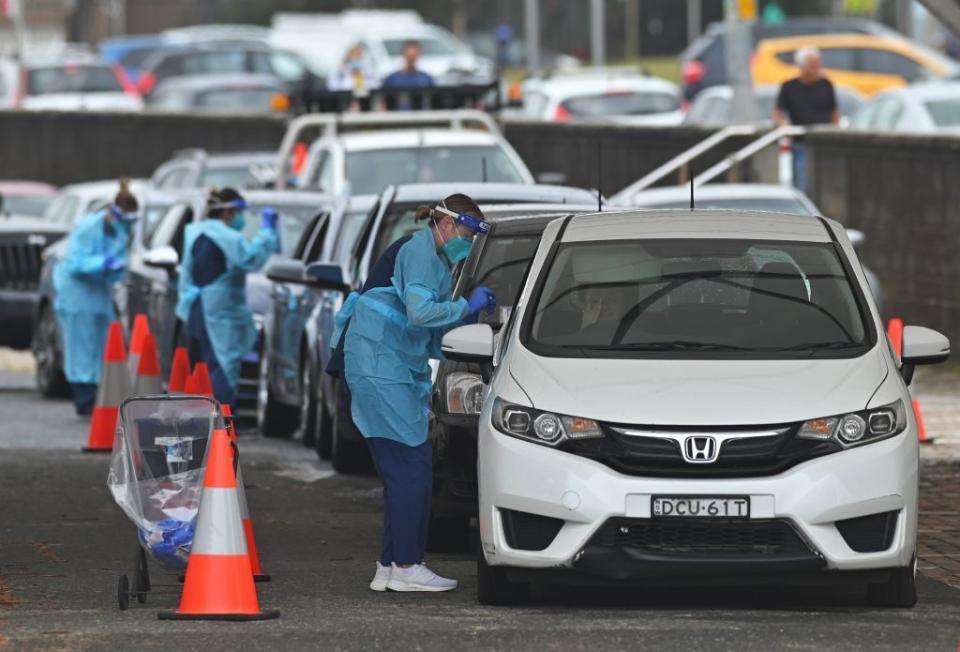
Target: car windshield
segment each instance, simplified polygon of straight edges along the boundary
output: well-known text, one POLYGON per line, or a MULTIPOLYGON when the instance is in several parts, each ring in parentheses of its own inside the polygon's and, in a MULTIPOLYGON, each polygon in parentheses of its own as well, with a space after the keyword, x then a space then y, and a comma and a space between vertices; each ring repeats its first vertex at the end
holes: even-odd
POLYGON ((199 94, 196 100, 196 107, 203 109, 232 112, 255 112, 264 113, 272 111, 272 102, 277 93, 275 89, 264 87, 249 87, 247 88, 219 88, 206 91, 199 94))
POLYGON ((831 244, 712 239, 583 242, 560 245, 528 318, 526 344, 537 354, 565 357, 813 357, 847 357, 865 352, 870 336, 859 303, 835 248, 831 244))
MULTIPOLYGON (((279 215, 279 229, 281 252, 284 256, 290 256, 299 240, 304 229, 314 215, 321 211, 317 206, 280 206, 273 204, 268 206, 276 209, 279 215)), ((246 210, 246 224, 244 228, 244 234, 248 240, 256 236, 261 226, 261 212, 267 205, 251 204, 246 210)))
MULTIPOLYGON (((813 214, 807 206, 798 200, 791 198, 748 198, 704 199, 696 198, 696 205, 697 209, 730 209, 763 211, 807 215, 813 214)), ((689 198, 681 200, 658 202, 643 204, 643 208, 684 209, 689 208, 689 198)))
POLYGON ((357 238, 364 225, 369 211, 353 211, 345 214, 342 222, 338 230, 332 256, 334 261, 339 262, 346 262, 356 243, 357 238))
POLYGON ((51 195, 4 195, 0 194, 2 197, 2 211, 14 214, 31 216, 42 217, 55 197, 51 195))
MULTIPOLYGON (((430 56, 439 56, 456 54, 457 50, 449 43, 442 40, 431 38, 417 38, 413 39, 419 44, 423 55, 430 56)), ((408 39, 386 39, 383 42, 388 54, 393 57, 402 56, 404 46, 408 39)))
POLYGON ((938 127, 956 127, 960 126, 960 97, 953 99, 944 99, 926 102, 925 105, 934 123, 938 127))
POLYGON ((561 104, 570 115, 580 117, 645 115, 675 111, 679 109, 679 96, 667 93, 635 92, 615 93, 588 95, 568 99, 561 104))
MULTIPOLYGON (((468 282, 469 287, 464 289, 464 294, 474 287, 486 286, 493 290, 500 306, 513 306, 520 292, 522 283, 528 266, 540 242, 540 235, 519 235, 506 237, 488 237, 485 243, 475 272, 468 282)), ((499 316, 493 316, 489 321, 499 321, 499 316)))
POLYGON ((64 65, 60 66, 39 67, 28 71, 27 94, 32 96, 37 95, 64 93, 123 92, 123 88, 112 67, 104 65, 64 65))
POLYGON ((200 186, 207 188, 214 187, 263 187, 270 183, 275 177, 275 169, 272 161, 257 162, 220 163, 208 166, 204 171, 200 186))
POLYGON ((523 183, 524 179, 515 165, 500 147, 492 146, 419 147, 360 151, 351 152, 347 156, 347 170, 352 194, 379 194, 386 185, 392 184, 469 181, 482 181, 512 183, 523 183))

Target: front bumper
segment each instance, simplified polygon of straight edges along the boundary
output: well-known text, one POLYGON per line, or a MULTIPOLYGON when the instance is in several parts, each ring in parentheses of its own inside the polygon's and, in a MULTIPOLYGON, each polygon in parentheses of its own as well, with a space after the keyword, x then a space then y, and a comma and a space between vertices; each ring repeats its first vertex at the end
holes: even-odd
POLYGON ((620 474, 597 462, 503 435, 484 422, 479 436, 480 510, 479 516, 482 545, 488 564, 520 569, 550 569, 621 580, 652 576, 702 576, 720 572, 761 574, 802 573, 814 570, 835 571, 864 571, 908 566, 915 552, 918 479, 918 449, 915 425, 911 415, 906 431, 891 439, 846 450, 809 461, 776 476, 724 479, 681 479, 636 477, 620 474), (695 554, 681 551, 662 554, 624 546, 597 546, 598 530, 612 519, 630 519, 638 523, 651 523, 651 497, 657 495, 680 496, 750 496, 751 503, 750 523, 763 521, 787 523, 806 546, 806 551, 764 555, 695 554), (836 522, 886 512, 896 512, 890 546, 878 552, 855 552, 837 528, 836 522), (509 546, 502 509, 562 520, 562 525, 548 545, 538 550, 520 550, 509 546))

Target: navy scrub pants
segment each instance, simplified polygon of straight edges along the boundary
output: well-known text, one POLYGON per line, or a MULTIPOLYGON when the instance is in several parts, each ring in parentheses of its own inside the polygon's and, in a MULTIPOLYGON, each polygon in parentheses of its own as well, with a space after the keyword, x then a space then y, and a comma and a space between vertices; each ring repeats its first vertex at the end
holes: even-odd
POLYGON ((379 562, 384 565, 394 564, 401 565, 419 564, 423 562, 426 548, 431 509, 432 489, 432 450, 429 441, 414 447, 386 438, 372 437, 366 439, 377 471, 384 485, 383 495, 384 505, 383 546, 379 562))

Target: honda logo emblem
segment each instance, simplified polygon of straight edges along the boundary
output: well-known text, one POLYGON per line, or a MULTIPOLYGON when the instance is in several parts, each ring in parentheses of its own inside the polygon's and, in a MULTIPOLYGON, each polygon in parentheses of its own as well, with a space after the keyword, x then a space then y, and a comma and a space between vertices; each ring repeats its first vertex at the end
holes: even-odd
POLYGON ((683 440, 682 450, 685 461, 689 463, 712 463, 718 458, 719 447, 715 438, 711 436, 690 435, 683 440))

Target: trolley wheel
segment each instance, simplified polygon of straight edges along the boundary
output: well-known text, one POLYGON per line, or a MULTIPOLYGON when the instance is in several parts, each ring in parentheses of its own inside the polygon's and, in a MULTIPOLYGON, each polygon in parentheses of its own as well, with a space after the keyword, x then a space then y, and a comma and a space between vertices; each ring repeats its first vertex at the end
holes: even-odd
POLYGON ((136 595, 137 600, 139 604, 145 604, 147 599, 147 595, 146 592, 138 592, 136 595))
POLYGON ((125 575, 120 575, 118 582, 117 591, 118 605, 120 610, 126 610, 129 608, 130 596, 130 589, 128 577, 125 575))

